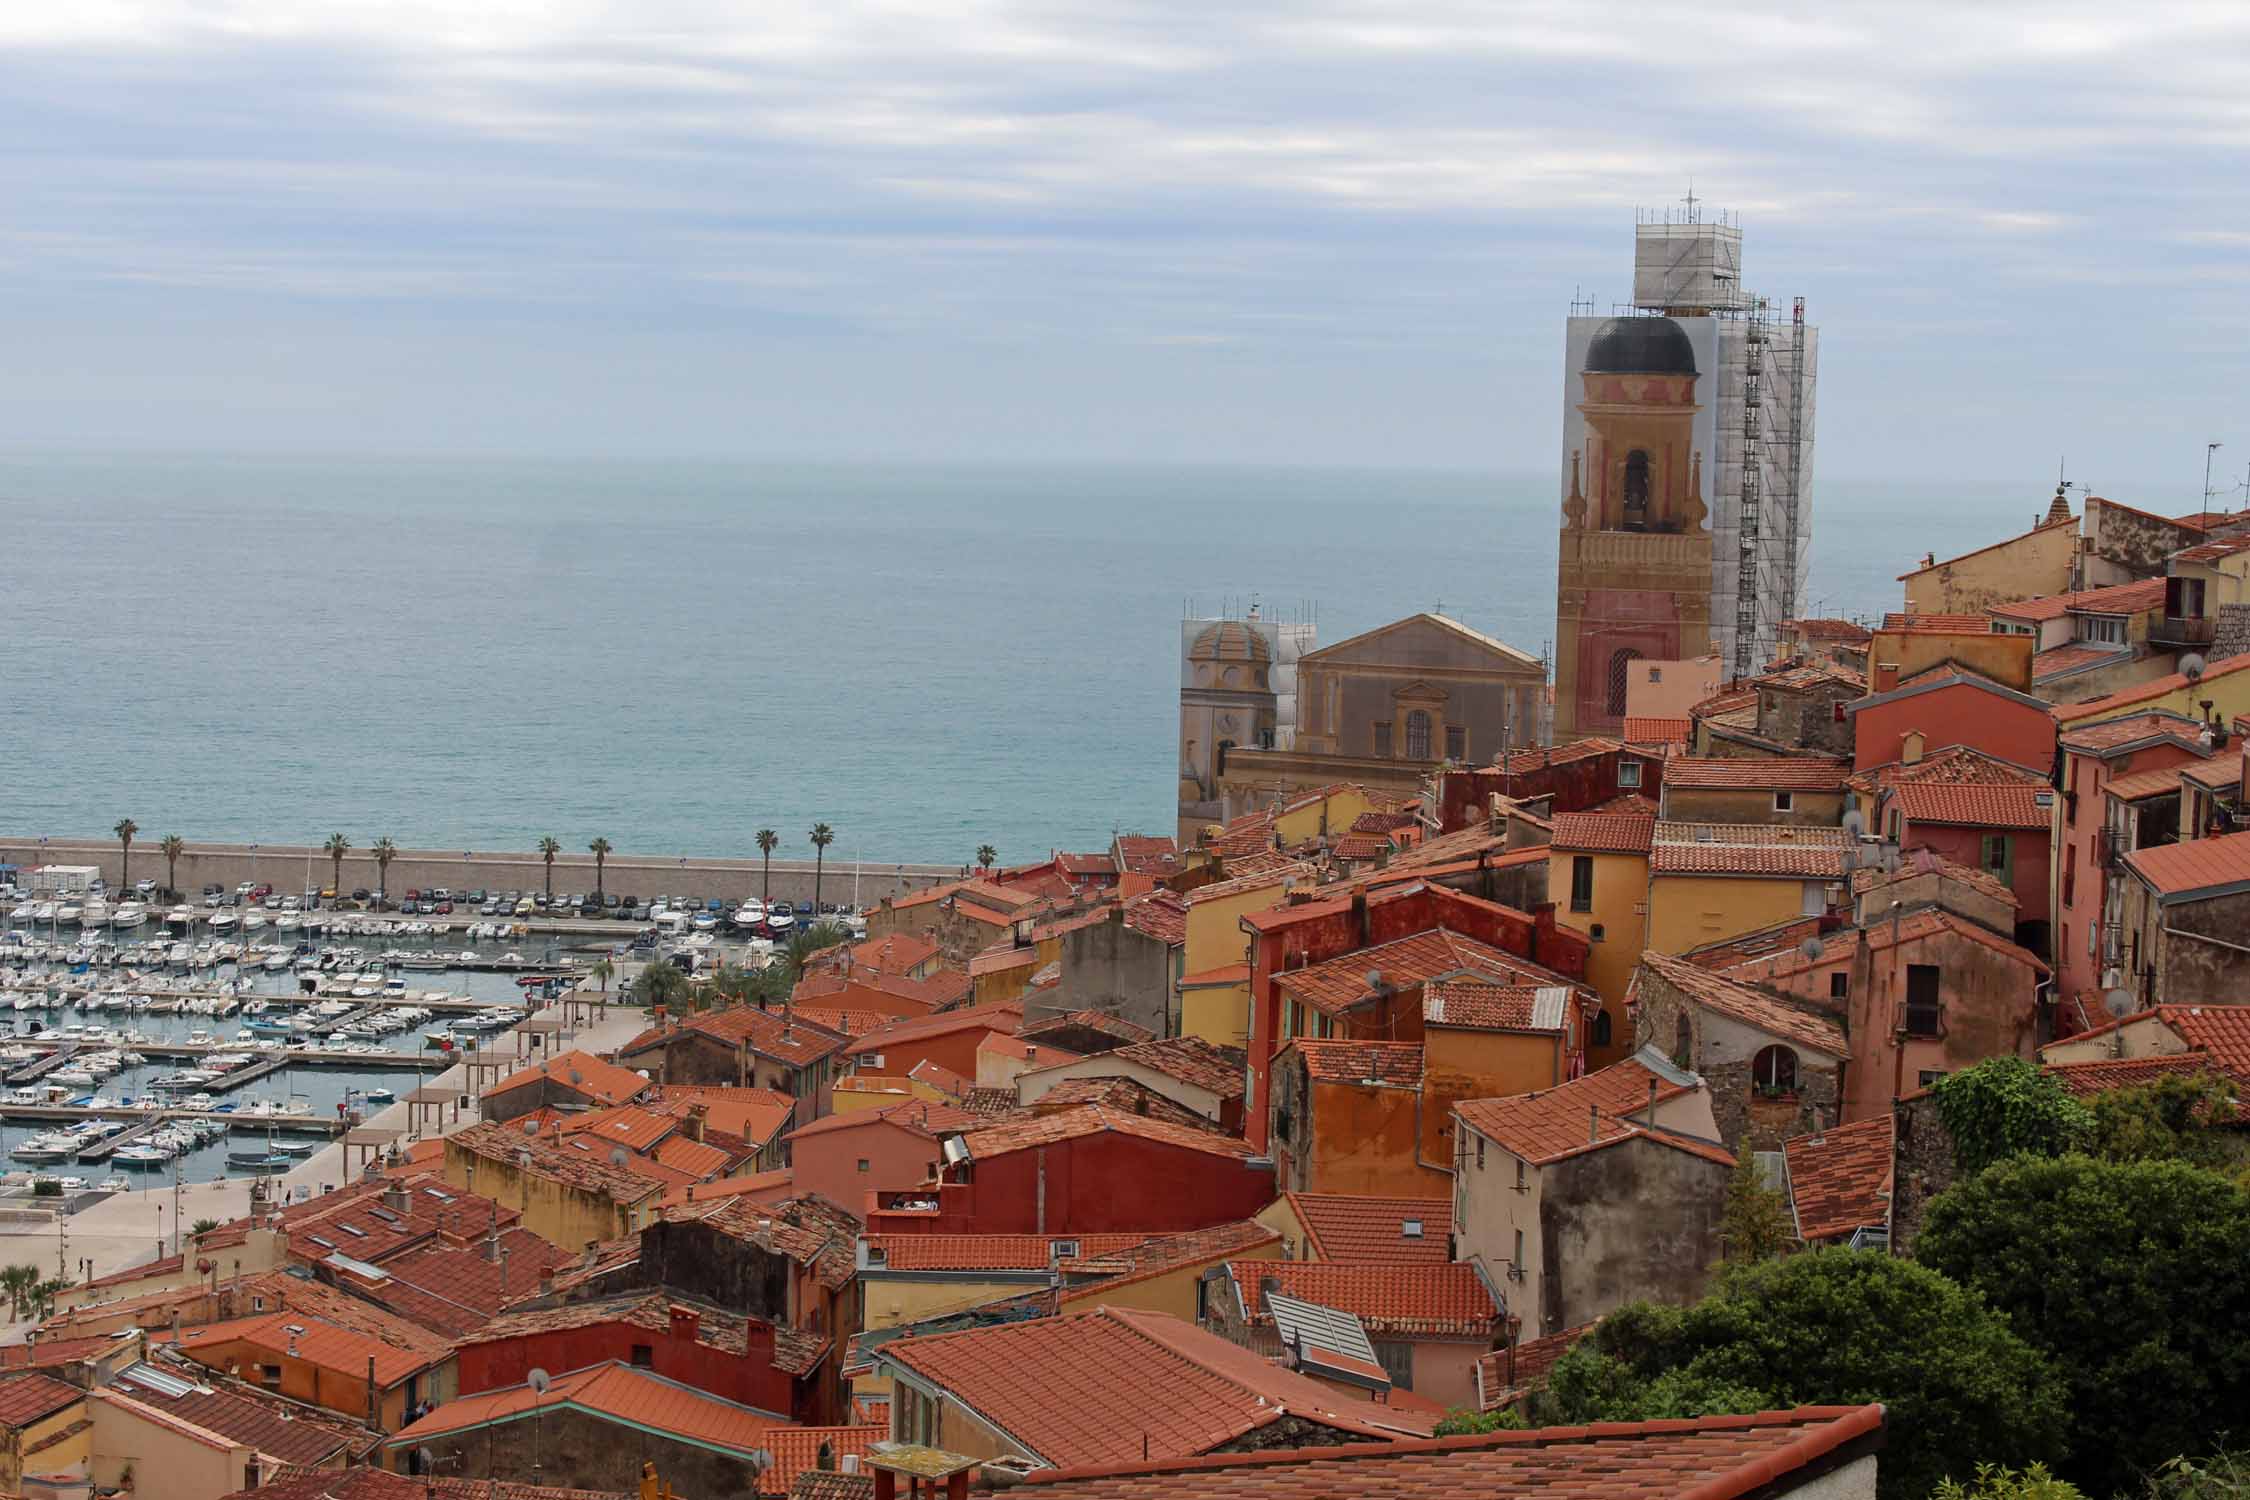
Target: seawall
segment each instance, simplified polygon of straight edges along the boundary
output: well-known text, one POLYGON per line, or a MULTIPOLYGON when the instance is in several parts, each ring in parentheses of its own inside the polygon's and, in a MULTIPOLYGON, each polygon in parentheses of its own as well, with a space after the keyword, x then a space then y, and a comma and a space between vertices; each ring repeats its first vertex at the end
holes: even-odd
MULTIPOLYGON (((176 887, 192 901, 209 882, 231 889, 244 881, 268 883, 284 894, 335 883, 333 862, 317 846, 189 842, 177 865, 176 887)), ((766 894, 766 874, 761 860, 612 852, 604 862, 603 890, 646 900, 665 895, 733 899, 766 894)), ((411 888, 547 890, 547 868, 537 852, 400 849, 390 864, 387 885, 394 898, 411 888)), ((0 861, 25 868, 46 864, 97 865, 114 888, 123 863, 117 839, 0 836, 0 861)), ((868 862, 857 866, 857 902, 864 907, 959 875, 962 867, 868 862)), ((814 899, 814 860, 776 858, 771 863, 771 895, 793 901, 814 899)), ((556 855, 552 889, 558 893, 592 891, 596 885, 594 856, 582 849, 556 855)), ((385 885, 374 859, 363 845, 344 856, 340 882, 343 892, 385 885)), ((132 845, 132 878, 166 881, 167 867, 155 836, 144 833, 132 845)), ((849 860, 828 859, 819 894, 827 902, 853 901, 855 868, 849 860)))

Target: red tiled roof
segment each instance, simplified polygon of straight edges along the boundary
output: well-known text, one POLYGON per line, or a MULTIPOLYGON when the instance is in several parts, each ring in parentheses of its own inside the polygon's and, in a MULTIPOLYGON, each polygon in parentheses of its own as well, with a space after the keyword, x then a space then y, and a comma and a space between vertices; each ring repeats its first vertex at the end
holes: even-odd
POLYGON ((220 1500, 633 1500, 623 1493, 537 1485, 502 1479, 412 1476, 370 1466, 341 1469, 303 1467, 285 1464, 256 1489, 239 1491, 220 1500))
POLYGON ((1839 1059, 1850 1057, 1850 1047, 1841 1025, 1830 1017, 1801 1007, 1808 1003, 1786 999, 1729 979, 1686 959, 1645 951, 1627 1001, 1630 1008, 1642 974, 1652 973, 1688 996, 1693 1002, 1778 1039, 1839 1059))
POLYGON ((2118 1019, 2066 1039, 2077 1044, 2127 1027, 2142 1028, 2154 1024, 2168 1028, 2189 1050, 2187 1055, 2199 1058, 2233 1077, 2240 1084, 2250 1088, 2250 1005, 2189 1005, 2165 1004, 2118 1019))
POLYGON ((954 1397, 1039 1458, 1060 1467, 1203 1454, 1291 1415, 1376 1442, 1427 1428, 1429 1420, 1351 1400, 1203 1329, 1162 1314, 1106 1306, 1094 1311, 885 1343, 877 1356, 954 1397))
POLYGON ((2088 590, 2029 598, 1991 607, 1990 615, 2009 619, 2038 622, 2057 620, 2070 612, 2128 614, 2162 608, 2165 599, 2166 578, 2154 577, 2123 584, 2088 590))
POLYGON ((694 1202, 705 1202, 722 1197, 745 1196, 757 1200, 787 1197, 793 1182, 793 1168, 785 1168, 739 1175, 708 1182, 687 1184, 657 1200, 658 1210, 694 1202))
POLYGON ((1784 1145, 1790 1196, 1800 1237, 1811 1243, 1848 1236, 1861 1227, 1885 1227, 1889 1225, 1894 1149, 1894 1118, 1887 1112, 1860 1121, 1790 1138, 1784 1145))
POLYGON ((1683 744, 1692 738, 1693 719, 1643 716, 1628 716, 1623 721, 1622 738, 1629 743, 1683 744))
POLYGON ((1446 1262, 1451 1203, 1447 1198, 1392 1197, 1290 1192, 1285 1197, 1306 1237, 1304 1258, 1334 1261, 1414 1263, 1446 1262), (1419 1232, 1410 1236, 1405 1229, 1410 1222, 1418 1224, 1419 1232))
MULTIPOLYGON (((1565 1031, 1571 1006, 1581 993, 1567 986, 1500 985, 1474 978, 1453 977, 1430 980, 1424 988, 1423 1009, 1424 1024, 1472 1029, 1549 1033, 1565 1031)), ((1591 1004, 1591 996, 1582 1003, 1591 1004)))
POLYGON ((866 1425, 814 1427, 779 1425, 766 1428, 761 1444, 773 1455, 773 1464, 758 1477, 758 1494, 778 1496, 791 1494, 799 1475, 818 1471, 825 1449, 829 1470, 838 1470, 845 1455, 866 1455, 875 1443, 888 1440, 887 1425, 866 1425))
MULTIPOLYGON (((2176 672, 2164 677, 2138 684, 2107 696, 2084 703, 2056 706, 2056 719, 2067 725, 2090 719, 2105 718, 2136 705, 2183 693, 2188 687, 2187 678, 2176 672)), ((2250 669, 2250 653, 2208 662, 2199 683, 2199 687, 2250 669)))
POLYGON ((1242 1220, 1143 1239, 1130 1246, 1100 1252, 1083 1245, 1079 1256, 1064 1260, 1060 1267, 1069 1277, 1091 1276, 1099 1279, 1065 1289, 1059 1294, 1060 1310, 1067 1311, 1069 1302, 1108 1298, 1123 1286, 1281 1243, 1280 1233, 1254 1220, 1242 1220))
POLYGON ((469 1430, 562 1407, 656 1431, 672 1439, 746 1458, 765 1446, 764 1437, 775 1425, 773 1417, 619 1362, 611 1361, 555 1376, 543 1394, 519 1385, 455 1398, 394 1434, 385 1445, 395 1452, 404 1451, 432 1437, 469 1430))
POLYGON ((1178 984, 1184 988, 1234 985, 1245 982, 1249 978, 1250 968, 1248 962, 1234 962, 1182 975, 1178 984))
POLYGON ((578 1256, 517 1225, 501 1232, 497 1239, 502 1258, 486 1259, 481 1245, 428 1244, 388 1261, 378 1268, 382 1279, 370 1281, 338 1268, 336 1274, 348 1285, 428 1329, 451 1339, 472 1333, 514 1301, 536 1293, 541 1271, 573 1264, 578 1256))
POLYGON ((1170 837, 1134 835, 1119 835, 1114 839, 1113 848, 1118 865, 1123 873, 1161 875, 1169 874, 1177 870, 1179 850, 1176 840, 1170 837))
POLYGON ((0 1377, 0 1425, 20 1430, 84 1399, 86 1392, 64 1381, 37 1372, 26 1372, 0 1377))
POLYGON ((1186 928, 1187 905, 1178 895, 1168 890, 1160 890, 1124 904, 1124 919, 1126 926, 1172 946, 1184 943, 1186 928))
MULTIPOLYGON (((372 1358, 376 1385, 387 1388, 438 1362, 437 1356, 415 1353, 301 1312, 284 1311, 183 1328, 176 1344, 183 1352, 200 1359, 204 1352, 240 1342, 275 1356, 292 1357, 353 1379, 364 1380, 372 1358)), ((167 1331, 161 1341, 172 1341, 167 1331)))
POLYGON ((1089 1106, 969 1129, 962 1138, 973 1160, 1113 1131, 1209 1155, 1246 1158, 1254 1154, 1245 1142, 1204 1131, 1113 1110, 1103 1105, 1089 1106))
POLYGON ((639 1168, 614 1166, 603 1153, 577 1151, 549 1136, 528 1136, 506 1124, 487 1121, 465 1127, 446 1137, 449 1144, 483 1159, 610 1196, 617 1203, 632 1204, 655 1195, 665 1184, 659 1177, 639 1168), (531 1158, 528 1167, 522 1163, 522 1155, 531 1158))
POLYGON ((1034 1234, 898 1234, 869 1234, 864 1237, 871 1263, 893 1271, 939 1271, 992 1270, 1045 1271, 1055 1264, 1054 1244, 1065 1239, 1077 1241, 1082 1255, 1093 1256, 1124 1250, 1149 1237, 1135 1234, 1038 1235, 1034 1234))
POLYGON ((1060 851, 1055 854, 1056 867, 1064 874, 1074 876, 1113 876, 1118 873, 1114 857, 1109 852, 1083 853, 1060 851))
POLYGON ((2164 900, 2181 900, 2250 882, 2250 831, 2138 849, 2126 855, 2129 867, 2164 900))
MULTIPOLYGON (((2189 563, 2212 562, 2250 549, 2250 534, 2234 534, 2218 540, 2197 545, 2174 553, 2172 560, 2189 563)), ((2228 519, 2239 520, 2241 516, 2235 515, 2228 519)))
POLYGON ((2153 710, 2071 728, 2062 732, 2059 742, 2063 748, 2100 755, 2141 740, 2170 739, 2183 745, 2200 748, 2198 741, 2201 725, 2188 717, 2169 710, 2153 710))
POLYGON ((2035 682, 2045 681, 2099 664, 2131 660, 2130 651, 2118 647, 2072 643, 2037 652, 2032 659, 2032 677, 2035 682))
POLYGON ((1495 1331, 1500 1314, 1475 1267, 1465 1262, 1426 1263, 1313 1261, 1235 1261, 1227 1266, 1247 1318, 1254 1322, 1270 1321, 1271 1313, 1264 1305, 1265 1282, 1272 1280, 1279 1294, 1358 1316, 1372 1334, 1483 1337, 1495 1331))
POLYGON ((2051 788, 2040 784, 1970 784, 1911 781, 1894 784, 1882 794, 1903 810, 1909 822, 2040 831, 2050 828, 2054 796, 2051 788))
POLYGON ((1648 1106, 1650 1083, 1655 1083, 1657 1104, 1691 1091, 1694 1086, 1675 1084, 1630 1058, 1551 1089, 1520 1095, 1457 1102, 1453 1111, 1465 1125, 1533 1165, 1543 1165, 1640 1135, 1732 1165, 1733 1156, 1715 1144, 1698 1142, 1666 1131, 1652 1131, 1627 1116, 1648 1106))
POLYGON ((122 1397, 288 1464, 318 1464, 341 1453, 371 1446, 377 1434, 363 1427, 313 1419, 295 1404, 239 1383, 196 1384, 179 1395, 137 1377, 132 1366, 102 1390, 106 1397, 122 1397))
POLYGON ((894 1046, 951 1035, 965 1030, 982 1029, 1011 1036, 1023 1023, 1023 1004, 1019 1001, 1008 1001, 961 1008, 932 1015, 897 1020, 849 1044, 846 1050, 848 1056, 882 1053, 894 1046))
POLYGON ((2177 765, 2134 772, 2108 780, 2102 787, 2103 795, 2115 797, 2122 801, 2133 801, 2164 794, 2177 794, 2185 767, 2177 765))
POLYGON ((1032 1108, 1042 1111, 1066 1109, 1088 1104, 1101 1104, 1123 1112, 1141 1114, 1196 1129, 1219 1130, 1217 1123, 1130 1076, 1094 1076, 1062 1079, 1042 1093, 1032 1108))
POLYGON ((1869 639, 1871 633, 1868 628, 1850 620, 1831 618, 1811 617, 1784 621, 1784 630, 1793 629, 1802 638, 1808 640, 1821 639, 1854 641, 1864 643, 1869 639))
POLYGON ((1512 1401, 1525 1391, 1542 1383, 1554 1364, 1596 1326, 1599 1320, 1516 1344, 1513 1349, 1499 1348, 1480 1357, 1474 1369, 1479 1411, 1491 1411, 1512 1401))
POLYGON ((1076 1030, 1089 1031, 1112 1038, 1120 1047, 1152 1040, 1152 1034, 1148 1029, 1125 1019, 1099 1010, 1083 1009, 1055 1016, 1020 1028, 1016 1035, 1035 1042, 1046 1036, 1076 1030))
POLYGON ((2150 1084, 2171 1075, 2190 1076, 2210 1071, 2226 1076, 2209 1058, 2196 1052, 2126 1058, 2105 1058, 2079 1062, 2045 1063, 2043 1069, 2074 1096, 2082 1097, 2150 1084))
POLYGON ((1308 1075, 1315 1081, 1359 1085, 1419 1087, 1423 1076, 1423 1047, 1419 1044, 1335 1038, 1321 1039, 1298 1037, 1285 1044, 1303 1056, 1308 1075))
POLYGON ((1572 981, 1528 960, 1445 928, 1436 928, 1348 953, 1328 961, 1276 975, 1276 986, 1283 994, 1333 1016, 1371 998, 1367 975, 1378 970, 1391 990, 1409 989, 1440 975, 1466 972, 1501 981, 1537 985, 1570 985, 1572 981))
POLYGON ((958 977, 945 969, 927 978, 914 978, 898 972, 878 972, 856 966, 850 968, 834 967, 806 973, 794 988, 790 999, 799 1007, 826 1005, 841 1009, 870 1009, 866 999, 855 1002, 852 996, 882 995, 928 1011, 952 1001, 961 992, 958 977))
POLYGON ((1553 820, 1551 848, 1565 852, 1649 854, 1657 821, 1654 804, 1648 804, 1648 811, 1593 811, 1556 814, 1553 820))
POLYGON ((1661 821, 1656 825, 1651 850, 1652 874, 1705 874, 1808 879, 1841 879, 1849 836, 1841 828, 1714 824, 1661 821))
POLYGON ((1642 1497, 1726 1500, 1794 1489, 1793 1475, 1857 1440, 1872 1440, 1884 1427, 1883 1407, 1872 1404, 1732 1416, 1525 1430, 1422 1441, 1254 1452, 1149 1463, 1126 1461, 1101 1470, 1032 1474, 1026 1485, 1042 1500, 1425 1500, 1638 1500, 1642 1497))
POLYGON ((1244 1097, 1246 1057, 1242 1049, 1218 1046, 1199 1037, 1185 1035, 1131 1044, 1104 1055, 1143 1067, 1218 1096, 1223 1101, 1244 1097))
POLYGON ((631 1100, 648 1087, 648 1080, 631 1070, 616 1065, 585 1051, 571 1050, 556 1054, 506 1077, 484 1092, 487 1097, 544 1080, 602 1104, 615 1105, 631 1100))
POLYGON ((708 1127, 759 1145, 769 1140, 792 1118, 797 1101, 791 1095, 761 1088, 712 1085, 659 1084, 653 1088, 654 1101, 643 1101, 642 1108, 686 1118, 697 1104, 703 1107, 708 1127))
POLYGON ((1992 634, 1990 620, 1983 614, 1947 613, 1914 614, 1894 612, 1885 615, 1881 629, 1883 633, 1930 634, 1992 634))
POLYGON ((1841 791, 1850 763, 1840 758, 1794 757, 1733 757, 1711 758, 1677 757, 1665 763, 1664 788, 1735 790, 1841 791))

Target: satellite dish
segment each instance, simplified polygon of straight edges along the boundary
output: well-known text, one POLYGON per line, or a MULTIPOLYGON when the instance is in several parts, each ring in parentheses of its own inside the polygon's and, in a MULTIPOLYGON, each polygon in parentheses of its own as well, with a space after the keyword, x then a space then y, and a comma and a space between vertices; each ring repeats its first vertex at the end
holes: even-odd
POLYGON ((613 1166, 624 1167, 630 1159, 624 1146, 613 1147, 609 1160, 613 1166))
POLYGON ((543 1368, 535 1367, 528 1372, 527 1383, 534 1392, 543 1395, 549 1388, 552 1379, 543 1368))
POLYGON ((2104 1009, 2110 1016, 2121 1019, 2133 1011, 2133 997, 2130 991, 2123 988, 2115 988, 2106 992, 2103 998, 2104 1009))
POLYGON ((519 1148, 517 1155, 520 1166, 527 1169, 533 1165, 533 1154, 527 1149, 519 1148))
POLYGON ((527 1136, 536 1136, 538 1129, 538 1123, 536 1118, 526 1118, 523 1123, 523 1133, 527 1136))
POLYGON ((763 1474, 772 1467, 774 1460, 771 1451, 760 1448, 750 1452, 747 1461, 754 1473, 763 1474))
POLYGON ((1808 961, 1816 961, 1820 959, 1825 949, 1818 935, 1808 935, 1800 945, 1799 950, 1808 961))
POLYGON ((582 1084, 584 1081, 582 1073, 578 1069, 574 1068, 569 1073, 570 1081, 574 1084, 582 1084))
POLYGON ((2198 681, 2204 673, 2206 666, 2205 658, 2199 653, 2189 653, 2179 659, 2178 668, 2182 676, 2192 683, 2198 681))
POLYGON ((1366 972, 1365 981, 1367 986, 1370 991, 1380 990, 1384 984, 1384 977, 1382 971, 1378 968, 1372 968, 1366 972))
POLYGON ((421 1470, 426 1473, 434 1469, 436 1461, 435 1453, 425 1445, 415 1449, 415 1455, 421 1470))
POLYGON ((1842 820, 1842 828, 1855 839, 1865 831, 1865 816, 1859 809, 1853 808, 1845 813, 1842 820))

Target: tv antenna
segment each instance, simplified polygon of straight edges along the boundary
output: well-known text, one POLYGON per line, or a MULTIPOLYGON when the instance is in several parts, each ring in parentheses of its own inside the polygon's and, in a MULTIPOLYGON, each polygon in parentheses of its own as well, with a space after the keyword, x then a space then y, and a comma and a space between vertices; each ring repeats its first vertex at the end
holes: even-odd
POLYGON ((2206 470, 2204 480, 2204 490, 2203 509, 2208 512, 2215 494, 2211 481, 2212 467, 2216 452, 2222 446, 2221 442, 2213 441, 2206 444, 2206 470))

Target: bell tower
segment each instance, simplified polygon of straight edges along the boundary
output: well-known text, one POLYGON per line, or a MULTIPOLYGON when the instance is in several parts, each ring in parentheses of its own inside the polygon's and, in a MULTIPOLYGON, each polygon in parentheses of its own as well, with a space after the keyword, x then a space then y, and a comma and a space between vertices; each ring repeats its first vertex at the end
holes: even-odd
POLYGON ((1584 445, 1570 453, 1571 477, 1559 547, 1555 725, 1556 740, 1620 730, 1631 663, 1638 659, 1677 660, 1701 656, 1710 650, 1711 535, 1708 531, 1701 452, 1693 446, 1700 380, 1696 351, 1685 329, 1668 316, 1610 318, 1593 333, 1579 368, 1584 445))

